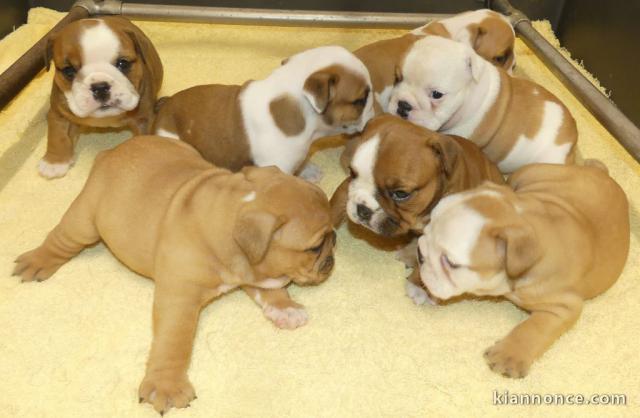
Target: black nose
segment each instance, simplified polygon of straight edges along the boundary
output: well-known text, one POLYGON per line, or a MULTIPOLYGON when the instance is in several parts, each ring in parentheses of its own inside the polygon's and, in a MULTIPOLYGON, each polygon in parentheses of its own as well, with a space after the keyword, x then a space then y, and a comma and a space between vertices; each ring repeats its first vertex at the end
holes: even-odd
POLYGON ((365 221, 369 221, 373 213, 371 209, 362 204, 358 204, 357 207, 357 213, 360 218, 365 221))
POLYGON ((95 99, 101 102, 105 102, 109 99, 110 95, 110 84, 103 82, 95 83, 91 84, 91 90, 95 99))
POLYGON ((422 253, 421 252, 420 248, 418 246, 417 251, 417 256, 419 264, 423 264, 424 262, 424 257, 422 253))
POLYGON ((412 110, 412 106, 407 102, 402 100, 398 102, 397 109, 397 114, 403 118, 405 119, 408 117, 408 113, 412 110))

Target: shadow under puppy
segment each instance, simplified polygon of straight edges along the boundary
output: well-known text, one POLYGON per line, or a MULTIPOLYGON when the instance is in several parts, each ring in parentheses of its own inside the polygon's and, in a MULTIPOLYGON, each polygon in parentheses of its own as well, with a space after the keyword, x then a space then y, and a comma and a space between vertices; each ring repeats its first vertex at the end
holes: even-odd
POLYGON ((148 133, 153 121, 154 108, 163 77, 163 68, 157 52, 151 42, 140 29, 123 17, 107 16, 76 21, 66 26, 58 33, 48 39, 45 59, 47 71, 53 58, 55 72, 50 101, 50 109, 47 116, 48 128, 47 152, 37 167, 43 177, 52 178, 64 176, 74 162, 74 148, 82 127, 129 128, 135 135, 148 133))
POLYGON ((181 142, 145 136, 131 139, 113 149, 99 154, 84 188, 41 246, 17 258, 14 272, 24 281, 45 280, 85 247, 102 240, 119 260, 132 270, 155 281, 153 312, 153 339, 145 377, 139 389, 140 398, 162 413, 172 407, 186 407, 195 396, 187 375, 199 313, 213 298, 240 286, 262 306, 265 314, 279 327, 294 328, 304 324, 307 318, 304 308, 290 299, 285 286, 291 281, 300 285, 321 283, 330 275, 334 264, 335 233, 332 228, 328 198, 318 187, 301 179, 284 174, 275 167, 248 167, 237 173, 211 166, 190 146, 181 142))
MULTIPOLYGON (((408 234, 418 236, 429 222, 431 209, 445 196, 475 187, 487 180, 502 184, 505 180, 492 162, 472 143, 462 138, 436 133, 389 114, 375 116, 367 125, 361 135, 350 144, 341 158, 343 165, 348 165, 350 174, 338 187, 331 198, 332 218, 335 226, 339 225, 347 215, 352 222, 359 224, 384 237, 395 237, 408 234)), ((409 245, 405 250, 401 250, 400 257, 409 267, 416 266, 415 245, 409 245)), ((414 296, 408 287, 409 296, 414 296)))
POLYGON ((492 371, 514 378, 524 377, 533 362, 547 350, 556 339, 573 325, 579 317, 585 300, 599 295, 613 285, 623 270, 629 250, 629 214, 626 194, 609 175, 606 167, 597 160, 587 160, 584 167, 543 164, 528 165, 514 173, 505 186, 487 183, 473 190, 446 197, 433 209, 431 221, 419 241, 420 276, 428 292, 435 298, 446 299, 462 294, 502 296, 531 313, 530 317, 518 325, 504 338, 488 349, 483 355, 492 371))
MULTIPOLYGON (((242 85, 209 85, 197 86, 181 91, 163 101, 153 129, 156 134, 182 140, 191 144, 210 162, 234 171, 244 166, 253 164, 263 166, 275 165, 288 174, 295 173, 306 158, 310 146, 316 139, 336 134, 360 132, 373 114, 373 100, 369 74, 364 64, 343 47, 327 46, 308 50, 292 56, 263 80, 249 81, 242 85)), ((307 178, 316 180, 320 173, 312 170, 302 174, 307 178)))

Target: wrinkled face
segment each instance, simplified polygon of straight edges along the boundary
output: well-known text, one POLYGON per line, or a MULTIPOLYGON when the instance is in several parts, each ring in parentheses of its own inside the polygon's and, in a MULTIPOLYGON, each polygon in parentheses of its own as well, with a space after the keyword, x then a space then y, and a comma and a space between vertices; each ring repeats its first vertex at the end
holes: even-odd
POLYGON ((373 96, 371 84, 367 70, 363 64, 361 71, 357 72, 342 65, 332 65, 313 73, 306 80, 304 86, 304 94, 316 113, 320 114, 322 135, 330 135, 342 133, 355 133, 361 131, 367 122, 373 115, 373 96))
POLYGON ((428 217, 429 211, 442 191, 446 180, 442 171, 441 156, 430 146, 433 137, 439 135, 390 115, 383 115, 373 119, 367 126, 362 136, 362 141, 355 152, 350 165, 350 180, 347 204, 347 215, 354 222, 364 226, 376 233, 385 236, 395 236, 405 234, 412 230, 421 231, 428 217))
POLYGON ((502 295, 510 291, 509 278, 505 269, 506 255, 506 242, 501 234, 503 229, 498 226, 502 219, 515 217, 514 209, 503 199, 503 194, 495 187, 482 186, 471 191, 451 195, 442 199, 432 212, 431 221, 424 229, 424 235, 418 239, 418 259, 422 281, 431 295, 443 300, 465 293, 477 295, 502 295))
POLYGON ((405 119, 434 131, 440 130, 455 114, 460 108, 468 95, 468 91, 479 75, 473 70, 481 68, 476 61, 480 59, 468 46, 451 40, 436 36, 428 36, 416 43, 406 57, 400 72, 397 76, 397 82, 392 91, 388 109, 389 113, 396 114, 405 119))
MULTIPOLYGON (((327 197, 318 187, 296 177, 283 174, 278 170, 270 168, 252 168, 252 170, 267 170, 265 179, 258 180, 265 186, 260 187, 254 205, 277 219, 271 231, 264 256, 254 267, 259 276, 270 278, 288 277, 297 284, 303 285, 320 283, 328 278, 334 266, 334 250, 336 242, 336 235, 331 224, 329 204, 327 197)), ((254 240, 259 238, 255 235, 254 240)))
POLYGON ((53 81, 63 93, 69 110, 75 115, 82 118, 89 117, 98 118, 115 116, 136 108, 139 101, 138 91, 143 75, 143 63, 136 51, 134 36, 99 19, 85 19, 66 26, 55 38, 50 48, 56 73, 53 81))

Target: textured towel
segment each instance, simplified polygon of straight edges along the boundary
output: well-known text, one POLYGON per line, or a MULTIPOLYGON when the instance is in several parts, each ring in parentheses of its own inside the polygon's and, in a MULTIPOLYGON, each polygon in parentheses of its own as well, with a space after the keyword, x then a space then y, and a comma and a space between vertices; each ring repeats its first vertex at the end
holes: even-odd
MULTIPOLYGON (((170 417, 382 417, 481 416, 640 416, 640 356, 638 352, 640 333, 639 237, 640 167, 521 42, 515 47, 518 60, 517 74, 538 82, 560 97, 578 121, 580 157, 602 159, 630 197, 632 226, 631 253, 622 277, 606 294, 586 303, 581 319, 532 368, 528 378, 512 381, 490 372, 482 357, 483 351, 528 315, 508 302, 469 300, 441 307, 415 306, 404 294, 404 268, 391 252, 372 248, 362 237, 356 238, 345 225, 339 231, 335 273, 320 287, 290 288, 293 298, 307 307, 311 321, 297 331, 277 330, 246 295, 236 291, 213 302, 201 315, 189 375, 199 397, 189 409, 170 411, 170 417), (494 406, 494 392, 558 394, 626 393, 628 406, 494 406)), ((137 389, 143 375, 151 337, 152 282, 129 271, 101 244, 82 252, 46 282, 23 284, 10 276, 15 256, 40 244, 81 189, 97 152, 126 140, 128 131, 85 134, 78 143, 76 164, 65 178, 49 181, 38 176, 35 166, 46 150, 46 114, 53 73, 42 72, 0 115, 0 413, 4 417, 158 417, 148 404, 138 405, 137 389)), ((283 58, 310 47, 335 43, 351 49, 402 33, 390 30, 314 29, 146 22, 138 22, 157 47, 165 66, 164 95, 202 83, 241 83, 248 79, 265 77, 283 58)), ((0 42, 0 72, 46 32, 63 15, 44 9, 33 9, 26 24, 0 42)), ((324 148, 311 158, 324 169, 323 189, 330 194, 344 176, 337 163, 340 148, 324 148)))

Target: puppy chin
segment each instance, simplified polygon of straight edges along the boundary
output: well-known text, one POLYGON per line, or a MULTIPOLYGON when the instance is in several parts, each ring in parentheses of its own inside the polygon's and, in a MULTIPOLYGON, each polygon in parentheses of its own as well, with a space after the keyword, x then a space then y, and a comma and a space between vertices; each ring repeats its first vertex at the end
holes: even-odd
POLYGON ((426 128, 433 131, 438 131, 442 127, 443 123, 436 119, 431 115, 427 115, 421 112, 413 110, 409 113, 406 119, 411 122, 418 125, 426 128))

